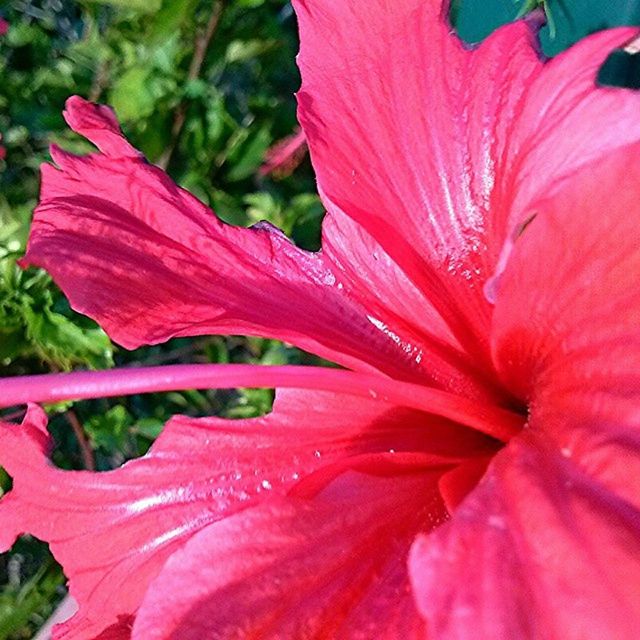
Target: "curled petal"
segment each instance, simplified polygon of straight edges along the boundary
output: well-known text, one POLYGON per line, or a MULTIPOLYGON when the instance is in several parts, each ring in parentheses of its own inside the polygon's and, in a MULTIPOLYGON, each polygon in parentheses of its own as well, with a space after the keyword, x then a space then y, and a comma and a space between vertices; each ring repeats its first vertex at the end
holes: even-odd
POLYGON ((407 353, 368 319, 366 310, 341 290, 340 281, 321 255, 298 250, 281 232, 265 223, 249 229, 226 226, 203 204, 173 183, 162 171, 146 162, 121 135, 112 111, 75 97, 68 101, 65 115, 69 124, 96 144, 104 153, 77 157, 53 147, 52 152, 58 168, 45 164, 42 169, 42 191, 23 264, 32 264, 46 268, 68 296, 75 309, 96 319, 116 341, 129 348, 164 341, 173 336, 217 333, 261 335, 280 339, 349 367, 381 370, 405 378, 418 375, 421 368, 413 353, 407 353))
MULTIPOLYGON (((108 106, 89 103, 78 96, 72 96, 67 102, 63 115, 70 128, 92 142, 105 156, 113 158, 127 158, 142 159, 142 154, 133 147, 122 135, 118 121, 113 111, 108 106)), ((60 159, 64 156, 59 152, 60 159)))

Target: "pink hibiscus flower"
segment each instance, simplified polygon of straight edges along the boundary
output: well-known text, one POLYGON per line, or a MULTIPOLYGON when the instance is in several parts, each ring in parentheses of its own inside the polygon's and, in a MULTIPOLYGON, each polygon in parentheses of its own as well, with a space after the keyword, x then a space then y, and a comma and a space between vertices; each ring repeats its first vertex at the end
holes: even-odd
POLYGON ((300 129, 293 134, 276 143, 266 152, 264 164, 261 166, 260 171, 263 175, 273 174, 277 177, 284 177, 291 174, 297 167, 305 156, 306 150, 306 139, 304 134, 300 129))
POLYGON ((56 631, 56 639, 214 640, 496 638, 624 639, 637 637, 640 619, 640 234, 634 213, 640 210, 640 97, 632 91, 596 88, 594 77, 608 53, 635 35, 629 28, 597 33, 551 61, 540 60, 534 20, 506 25, 475 49, 458 41, 435 0, 296 0, 301 34, 299 113, 327 211, 321 253, 302 252, 269 224, 247 229, 229 227, 144 159, 122 136, 111 110, 71 97, 65 115, 70 127, 93 142, 101 152, 80 158, 53 148, 56 166, 46 165, 25 263, 46 267, 78 310, 97 319, 116 341, 130 348, 180 335, 243 333, 284 340, 340 364, 344 369, 210 365, 84 373, 0 381, 1 405, 189 387, 270 386, 279 388, 272 414, 252 420, 174 417, 146 456, 107 473, 61 471, 49 463, 45 413, 32 404, 23 424, 0 427, 0 462, 13 477, 13 489, 0 500, 0 548, 6 550, 23 531, 47 541, 66 572, 80 611, 56 631))

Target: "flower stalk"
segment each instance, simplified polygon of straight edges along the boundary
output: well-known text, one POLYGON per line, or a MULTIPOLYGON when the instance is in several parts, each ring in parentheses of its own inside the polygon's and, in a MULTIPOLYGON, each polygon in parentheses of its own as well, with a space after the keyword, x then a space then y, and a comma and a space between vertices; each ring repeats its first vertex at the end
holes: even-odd
POLYGON ((420 410, 452 420, 505 442, 519 432, 523 425, 523 417, 510 411, 416 384, 396 381, 376 375, 323 367, 284 365, 285 366, 192 364, 39 375, 0 379, 0 409, 28 402, 44 403, 192 389, 216 388, 225 389, 248 387, 312 389, 370 398, 420 410))

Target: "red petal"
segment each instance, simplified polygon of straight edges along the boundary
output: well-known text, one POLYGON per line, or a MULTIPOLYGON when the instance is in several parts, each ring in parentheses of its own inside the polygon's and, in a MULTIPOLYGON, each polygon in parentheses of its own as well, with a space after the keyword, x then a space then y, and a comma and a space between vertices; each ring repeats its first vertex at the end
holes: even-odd
POLYGON ((378 640, 424 640, 424 627, 411 600, 406 569, 406 553, 417 530, 433 528, 446 513, 438 499, 433 474, 380 479, 348 472, 312 500, 274 500, 206 528, 171 558, 147 594, 134 627, 133 638, 148 640, 175 638, 183 640, 219 639, 268 640, 295 638, 346 640, 369 637, 378 640))
MULTIPOLYGON (((532 212, 537 214, 518 239, 500 284, 494 315, 493 340, 494 359, 503 379, 518 395, 532 401, 532 411, 570 404, 572 411, 577 405, 576 400, 593 400, 586 405, 596 410, 614 408, 621 411, 625 401, 637 401, 639 392, 640 338, 638 328, 640 301, 638 278, 640 271, 640 235, 635 214, 640 208, 639 145, 633 145, 591 165, 573 176, 554 196, 533 205, 532 212)), ((620 420, 630 417, 621 412, 617 415, 620 420)))
POLYGON ((635 639, 640 625, 640 512, 584 474, 534 431, 538 425, 532 425, 531 431, 516 439, 495 459, 482 482, 459 507, 451 521, 430 535, 418 538, 410 554, 410 573, 417 603, 433 638, 475 639, 480 638, 561 638, 565 640, 635 639))
POLYGON ((368 319, 366 310, 343 294, 336 276, 321 255, 305 252, 292 245, 280 232, 265 224, 248 230, 225 225, 191 195, 177 187, 162 171, 144 161, 120 134, 113 113, 106 107, 95 106, 76 97, 68 100, 66 116, 70 124, 97 144, 105 152, 78 158, 54 148, 52 153, 61 170, 44 164, 41 202, 36 212, 25 262, 47 268, 68 296, 74 308, 98 320, 117 341, 128 347, 163 341, 172 336, 217 333, 259 334, 287 341, 346 366, 362 369, 369 366, 406 378, 420 371, 413 355, 403 351, 368 319))
POLYGON ((537 215, 517 240, 499 287, 494 318, 493 344, 495 361, 506 384, 529 402, 529 426, 495 460, 481 484, 458 508, 451 523, 416 544, 412 554, 412 576, 419 607, 436 637, 545 637, 587 640, 603 638, 635 639, 640 623, 640 378, 639 308, 640 238, 637 223, 640 146, 632 145, 576 173, 548 199, 534 204, 531 212, 537 215))
POLYGON ((44 413, 32 406, 22 427, 0 424, 0 462, 14 478, 13 490, 0 500, 0 549, 7 550, 18 535, 26 531, 48 542, 69 577, 71 592, 80 604, 80 611, 64 628, 63 638, 84 640, 112 626, 117 629, 136 611, 150 581, 156 576, 167 559, 197 531, 272 494, 283 494, 313 470, 338 464, 344 457, 393 451, 402 452, 423 451, 445 461, 459 459, 463 450, 487 451, 488 440, 475 433, 416 412, 378 402, 324 393, 285 392, 278 395, 273 414, 253 420, 234 421, 177 417, 171 420, 147 455, 114 471, 99 473, 62 471, 52 466, 47 458, 48 441, 44 413))
POLYGON ((72 96, 67 101, 65 110, 63 114, 67 123, 71 129, 88 139, 105 155, 114 158, 124 158, 128 157, 142 159, 142 154, 138 151, 123 137, 116 117, 112 109, 104 105, 92 104, 77 96, 72 96))
POLYGON ((565 456, 570 457, 587 475, 596 474, 602 483, 640 508, 640 448, 638 407, 640 402, 640 291, 640 233, 635 214, 640 208, 640 146, 634 145, 576 174, 556 195, 535 205, 538 214, 518 240, 500 284, 494 319, 494 349, 496 363, 506 384, 510 384, 516 393, 529 399, 531 418, 544 428, 545 434, 565 456))
POLYGON ((438 483, 439 489, 444 503, 450 513, 453 513, 457 507, 471 490, 476 486, 486 470, 487 466, 491 460, 491 456, 480 456, 476 457, 471 457, 452 469, 443 474, 438 483))
POLYGON ((597 68, 610 50, 632 36, 633 30, 617 30, 594 36, 546 65, 539 60, 534 29, 523 21, 501 28, 474 51, 462 46, 440 14, 441 3, 435 0, 298 0, 295 4, 299 18, 302 44, 299 59, 303 81, 299 99, 299 118, 306 133, 324 202, 333 216, 349 216, 365 227, 424 293, 448 324, 459 342, 471 352, 487 357, 486 344, 491 310, 482 293, 482 285, 494 271, 501 248, 515 220, 521 223, 526 204, 587 161, 640 137, 639 98, 634 92, 595 88, 597 68))
POLYGON ((328 213, 323 223, 323 253, 333 266, 347 295, 361 303, 368 311, 371 322, 395 341, 401 349, 426 365, 422 373, 423 383, 446 389, 460 395, 497 403, 504 394, 494 388, 494 384, 485 371, 479 372, 476 362, 466 354, 434 307, 421 290, 415 286, 375 239, 360 225, 346 216, 336 216, 328 213))

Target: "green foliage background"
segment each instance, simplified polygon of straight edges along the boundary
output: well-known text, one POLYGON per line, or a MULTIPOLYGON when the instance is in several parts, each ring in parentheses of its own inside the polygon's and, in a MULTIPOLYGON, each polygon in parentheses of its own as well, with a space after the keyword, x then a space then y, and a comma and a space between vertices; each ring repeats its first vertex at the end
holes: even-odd
MULTIPOLYGON (((128 352, 115 346, 93 322, 72 312, 47 275, 37 270, 21 271, 15 264, 24 249, 31 212, 37 200, 39 163, 47 161, 51 141, 80 153, 90 147, 68 131, 60 115, 66 98, 74 93, 113 105, 131 141, 227 221, 244 226, 267 218, 305 248, 317 248, 323 210, 315 194, 313 174, 307 159, 288 177, 265 177, 258 171, 267 148, 296 129, 294 93, 300 82, 294 59, 297 49, 295 15, 286 0, 0 0, 0 15, 11 24, 7 35, 0 38, 0 131, 7 158, 0 160, 0 375, 11 375, 119 365, 185 362, 256 362, 269 364, 311 361, 310 357, 273 341, 239 338, 176 339, 164 345, 128 352)), ((248 417, 268 411, 273 398, 270 391, 197 391, 50 406, 51 429, 57 444, 53 462, 66 469, 96 468, 103 471, 144 453, 172 413, 248 417)), ((462 36, 471 42, 480 40, 496 27, 538 4, 544 4, 552 19, 541 35, 546 55, 553 55, 590 31, 618 24, 637 24, 640 19, 640 2, 628 0, 523 0, 454 0, 451 15, 462 36)), ((26 536, 0 559, 0 640, 30 638, 64 595, 64 576, 43 543, 26 536)), ((618 59, 615 73, 620 77, 633 75, 634 58, 618 59)), ((0 494, 11 487, 11 479, 0 470, 0 494)), ((21 411, 8 411, 4 415, 19 421, 21 411)))

